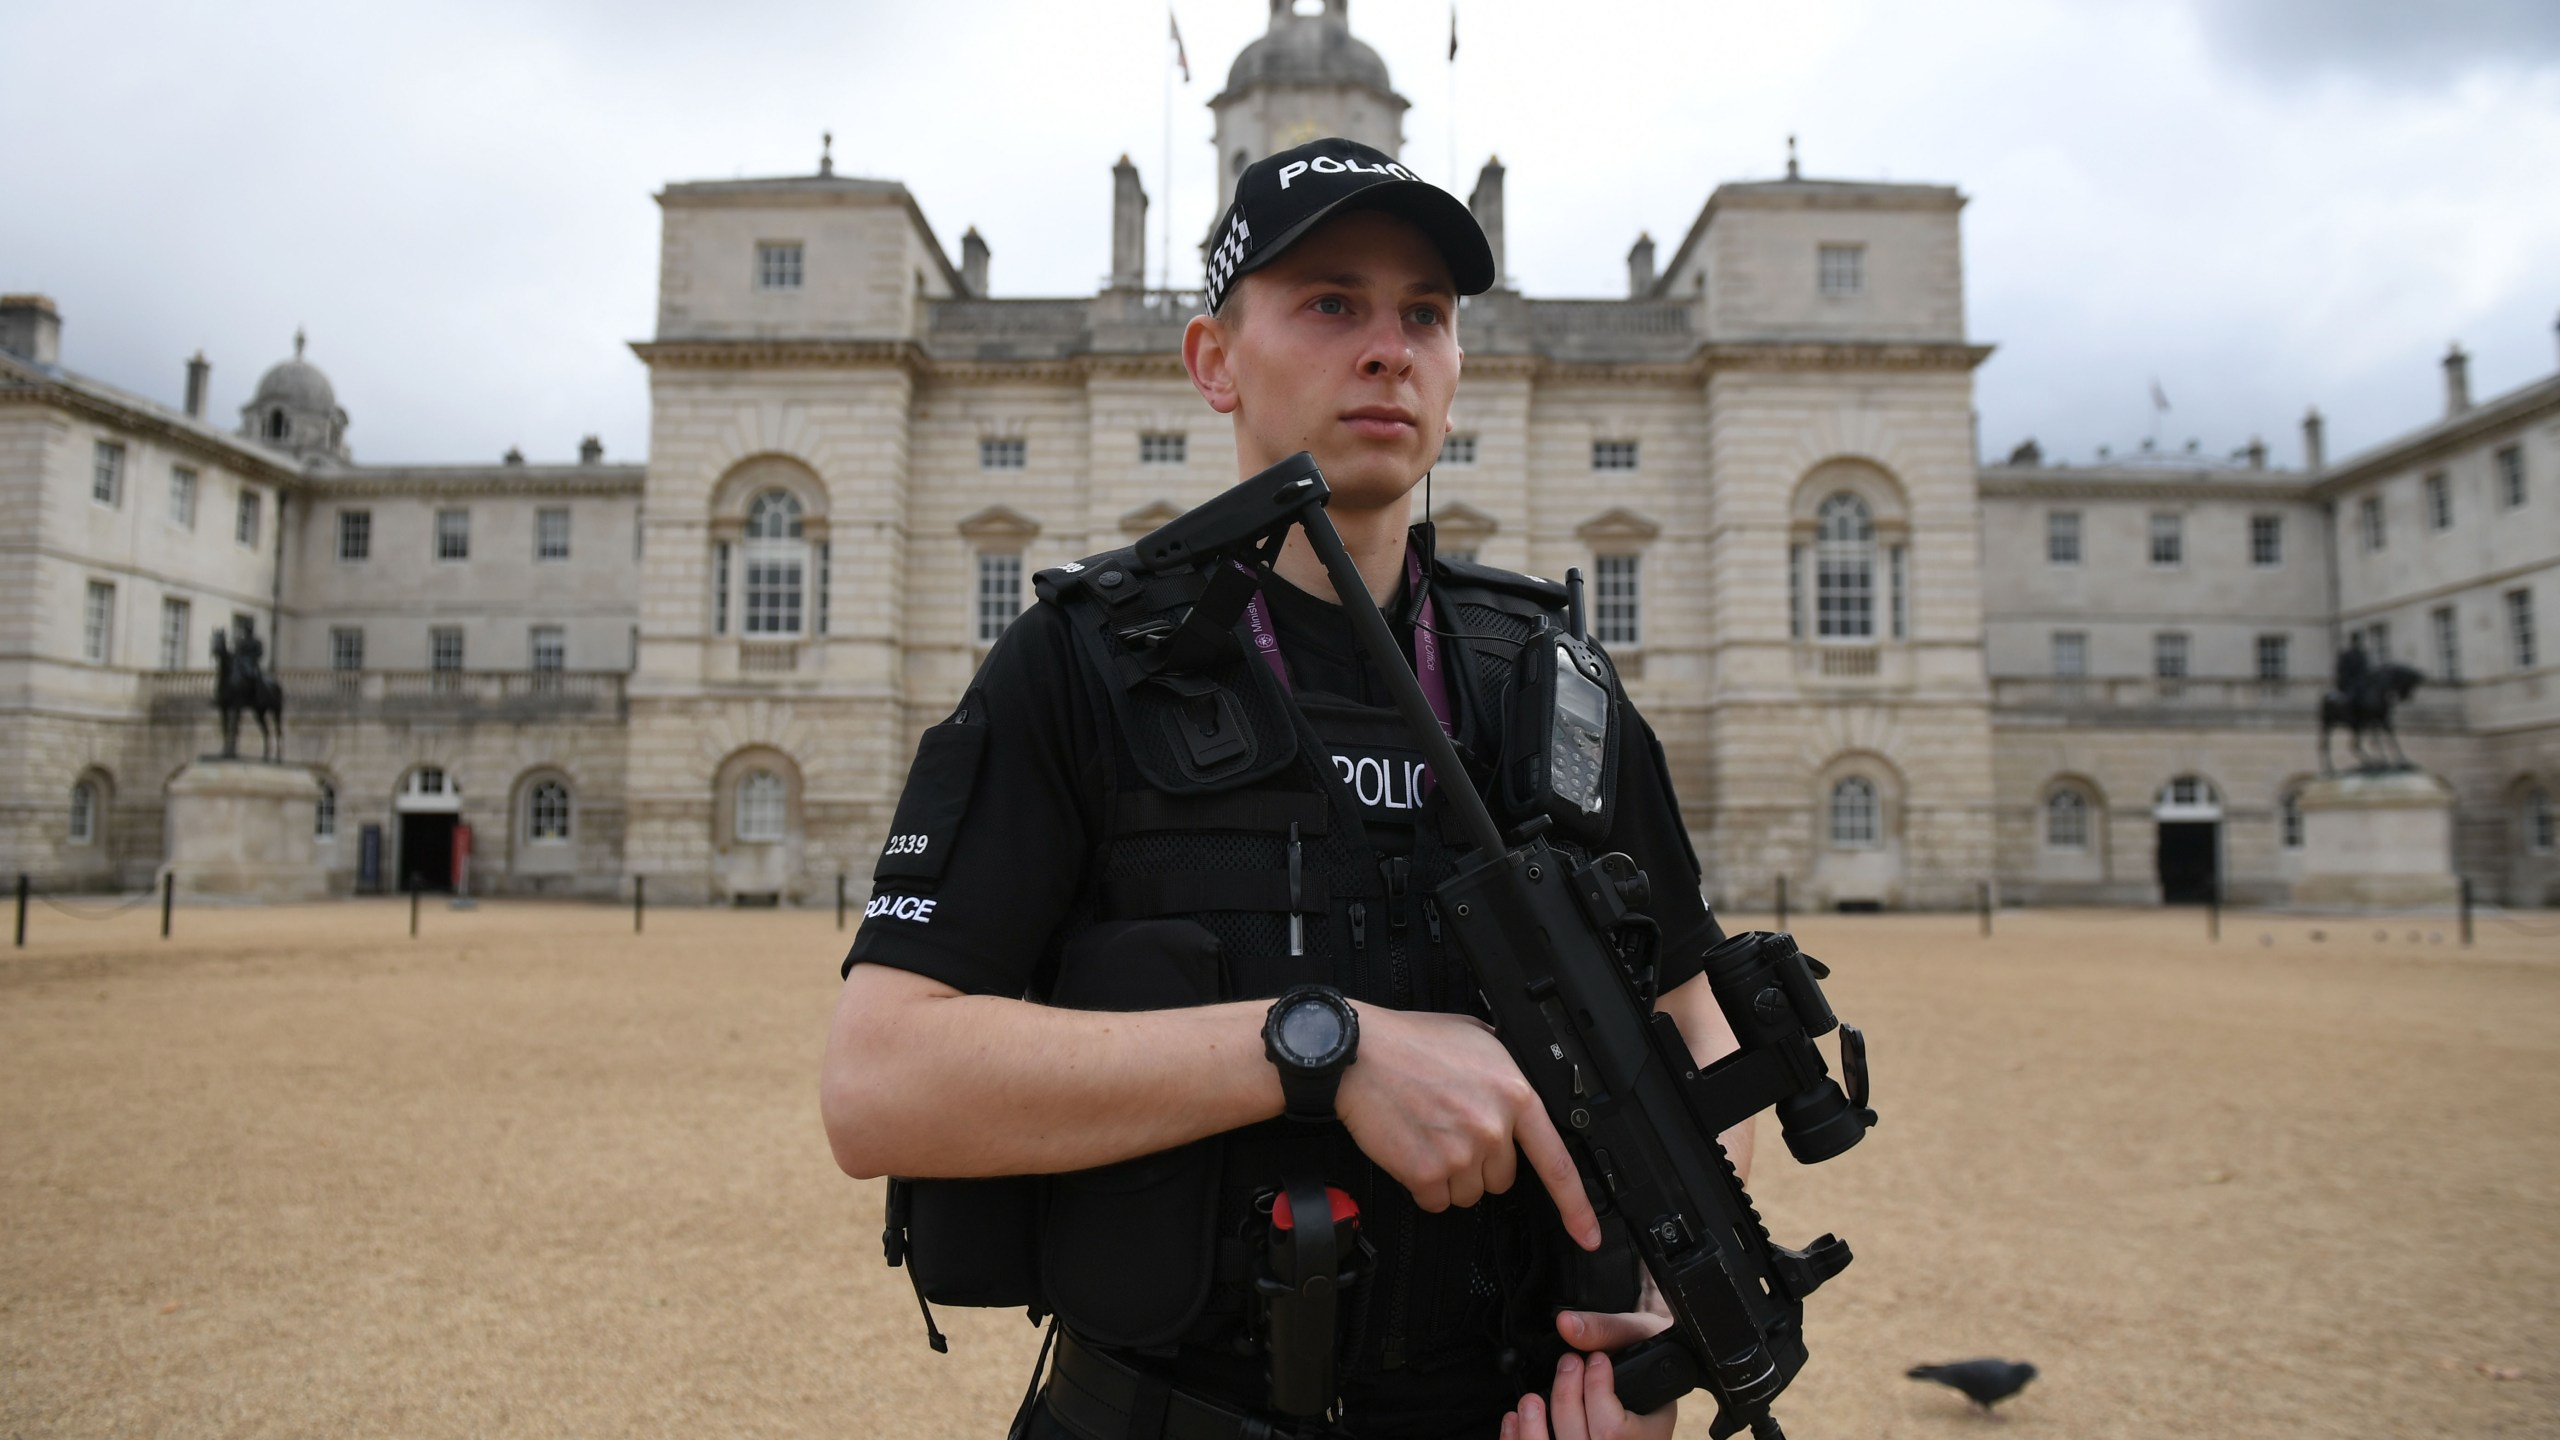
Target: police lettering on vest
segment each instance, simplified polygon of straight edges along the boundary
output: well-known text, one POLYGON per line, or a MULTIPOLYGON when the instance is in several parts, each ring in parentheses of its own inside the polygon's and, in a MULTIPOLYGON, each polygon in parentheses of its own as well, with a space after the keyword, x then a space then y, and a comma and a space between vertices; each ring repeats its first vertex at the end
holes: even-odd
POLYGON ((938 900, 913 896, 879 895, 872 898, 864 908, 865 918, 888 918, 912 921, 919 924, 929 924, 938 900))

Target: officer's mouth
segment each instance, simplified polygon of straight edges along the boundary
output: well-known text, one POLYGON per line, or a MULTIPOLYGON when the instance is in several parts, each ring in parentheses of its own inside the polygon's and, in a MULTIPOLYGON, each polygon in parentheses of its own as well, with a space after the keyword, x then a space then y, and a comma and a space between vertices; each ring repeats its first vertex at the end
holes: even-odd
POLYGON ((1360 407, 1343 413, 1340 420, 1353 433, 1367 439, 1398 440, 1408 438, 1417 432, 1417 423, 1412 412, 1401 407, 1373 405, 1360 407))

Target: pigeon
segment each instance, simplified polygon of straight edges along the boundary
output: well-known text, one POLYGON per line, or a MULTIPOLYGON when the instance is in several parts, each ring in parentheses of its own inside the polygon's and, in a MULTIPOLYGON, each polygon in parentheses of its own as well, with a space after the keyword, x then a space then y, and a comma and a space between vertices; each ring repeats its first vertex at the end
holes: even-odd
POLYGON ((2018 1393, 2038 1372, 2033 1364, 1988 1358, 1913 1367, 1906 1372, 1908 1378, 1938 1382, 1962 1392, 1986 1414, 1991 1414, 1995 1403, 2018 1393))

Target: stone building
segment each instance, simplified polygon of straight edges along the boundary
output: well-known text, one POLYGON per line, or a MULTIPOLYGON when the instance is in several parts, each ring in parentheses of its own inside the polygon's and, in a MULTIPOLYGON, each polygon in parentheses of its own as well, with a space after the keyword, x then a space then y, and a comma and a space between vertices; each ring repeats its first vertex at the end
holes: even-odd
MULTIPOLYGON (((290 752, 328 784, 315 823, 339 884, 442 874, 454 824, 473 827, 476 889, 610 893, 638 875, 667 900, 818 900, 846 873, 860 894, 919 730, 945 713, 1041 568, 1122 544, 1236 478, 1231 436, 1184 380, 1176 346, 1198 296, 1145 288, 1146 193, 1125 156, 1114 169, 1109 285, 1082 297, 997 298, 988 240, 964 233, 956 265, 906 186, 832 174, 666 186, 656 333, 633 345, 650 373, 647 463, 383 467, 355 460, 348 413, 302 351, 267 374, 233 434, 204 421, 200 370, 176 411, 64 370, 49 302, 8 300, 0 343, 0 498, 27 563, 9 572, 3 865, 70 883, 145 884, 161 858, 160 792, 211 736, 206 627, 254 617, 286 674, 290 752), (179 473, 204 522, 174 523, 179 473)), ((1432 493, 1445 544, 1503 566, 1591 576, 1596 626, 1663 739, 1714 898, 1765 906, 1783 876, 1800 906, 1969 905, 1984 880, 2031 902, 2286 897, 2294 788, 2316 770, 2310 720, 2339 634, 2356 628, 2447 677, 2407 718, 2410 752, 2457 786, 2461 866, 2489 895, 2542 904, 2553 892, 2551 793, 2560 783, 2560 704, 2533 624, 2560 584, 2560 376, 2474 407, 2460 389, 2443 422, 2344 463, 2295 470, 2151 455, 2092 468, 1977 461, 1971 375, 1990 350, 1966 334, 1957 190, 1801 176, 1719 185, 1667 259, 1639 237, 1621 299, 1539 299, 1504 283, 1463 307, 1467 378, 1432 493)), ((1311 15, 1279 0, 1212 103, 1221 169, 1326 132, 1397 150, 1405 103, 1336 0, 1311 15)), ((1491 162, 1469 192, 1501 258, 1504 168, 1491 162)))

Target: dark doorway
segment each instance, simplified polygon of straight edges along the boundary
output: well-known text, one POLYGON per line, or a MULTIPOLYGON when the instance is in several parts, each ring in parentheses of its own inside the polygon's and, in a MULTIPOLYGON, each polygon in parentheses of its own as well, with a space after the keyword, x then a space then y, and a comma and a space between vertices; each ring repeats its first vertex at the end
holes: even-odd
POLYGON ((2158 873, 2165 904, 2202 904, 2214 900, 2219 875, 2218 855, 2219 821, 2166 822, 2158 823, 2158 873))
POLYGON ((452 860, 453 836, 459 817, 451 813, 404 813, 400 817, 399 881, 405 890, 413 876, 421 890, 443 892, 453 889, 452 860))

